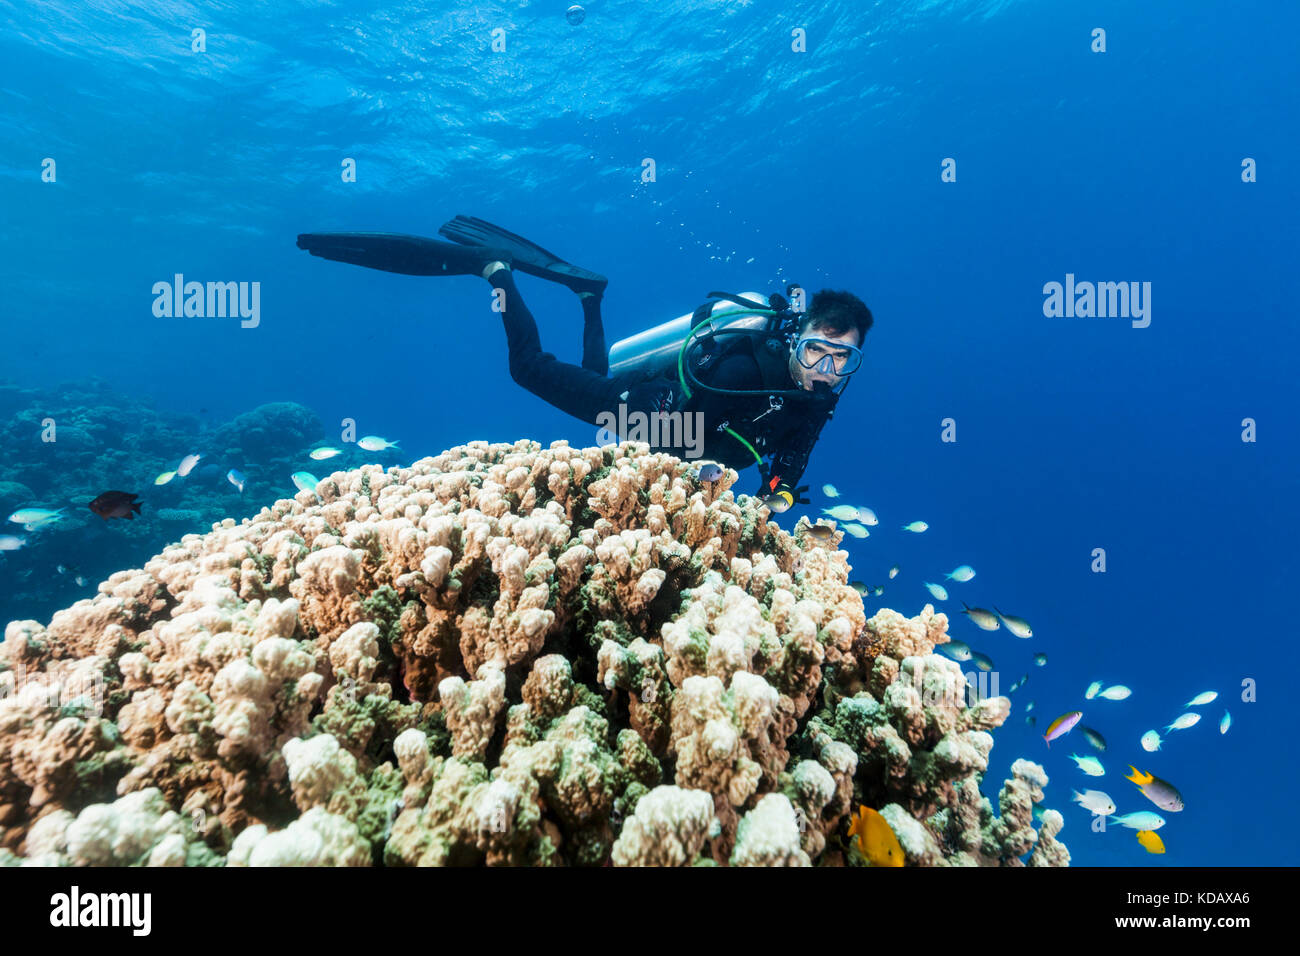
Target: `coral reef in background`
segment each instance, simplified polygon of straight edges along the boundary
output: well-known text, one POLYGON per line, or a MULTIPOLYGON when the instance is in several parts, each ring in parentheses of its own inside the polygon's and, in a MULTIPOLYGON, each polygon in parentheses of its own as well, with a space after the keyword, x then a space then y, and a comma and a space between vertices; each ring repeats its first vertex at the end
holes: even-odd
POLYGON ((77 597, 92 595, 96 584, 114 570, 138 565, 186 532, 204 531, 225 517, 250 515, 264 504, 295 492, 290 475, 312 464, 305 453, 324 434, 321 422, 313 411, 295 403, 265 404, 220 426, 195 416, 160 412, 148 402, 115 391, 98 379, 45 389, 24 388, 0 382, 0 447, 5 448, 0 468, 0 534, 16 534, 27 539, 22 550, 0 552, 0 623, 18 617, 47 616, 77 597), (110 488, 136 493, 143 499, 143 513, 133 520, 106 524, 84 506, 110 488), (21 507, 64 508, 63 519, 32 532, 3 519, 21 507), (204 456, 190 475, 157 487, 154 480, 192 452, 204 456), (247 474, 243 495, 225 477, 232 467, 247 474))
POLYGON ((288 463, 299 453, 324 435, 323 425, 317 415, 308 408, 293 402, 276 402, 262 405, 222 426, 204 442, 210 455, 229 461, 241 460, 248 464, 288 463))
POLYGON ((911 620, 885 608, 867 620, 843 551, 811 534, 805 518, 787 533, 756 500, 729 490, 737 474, 701 484, 686 463, 636 444, 582 449, 473 442, 404 468, 344 470, 245 521, 186 536, 138 569, 114 573, 91 599, 55 614, 49 625, 13 621, 0 648, 0 862, 13 864, 282 865, 860 865, 844 834, 858 802, 881 809, 913 864, 1058 865, 1068 861, 1054 810, 1036 832, 1031 811, 1047 782, 1041 766, 1019 760, 1000 794, 998 815, 979 791, 995 729, 1008 715, 1005 697, 971 701, 960 668, 931 651, 947 639, 947 618, 930 607, 911 620))

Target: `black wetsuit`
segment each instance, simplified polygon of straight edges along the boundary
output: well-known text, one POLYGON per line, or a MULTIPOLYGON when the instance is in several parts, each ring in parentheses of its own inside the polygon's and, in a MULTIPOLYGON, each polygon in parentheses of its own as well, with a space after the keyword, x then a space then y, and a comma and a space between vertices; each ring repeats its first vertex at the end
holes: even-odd
MULTIPOLYGON (((794 487, 805 469, 821 428, 832 414, 836 397, 806 392, 783 397, 775 410, 767 393, 749 396, 724 395, 696 389, 688 400, 683 393, 675 368, 652 374, 608 377, 608 358, 598 296, 582 298, 584 319, 582 366, 561 362, 552 354, 542 350, 537 326, 509 271, 497 271, 488 281, 505 292, 504 322, 509 350, 509 370, 515 382, 554 406, 586 422, 602 426, 625 405, 626 413, 703 412, 703 456, 739 470, 757 462, 752 452, 721 428, 729 427, 745 438, 764 459, 761 494, 782 484, 794 487)), ((786 391, 798 389, 784 364, 784 352, 776 362, 771 356, 756 356, 754 349, 764 347, 756 336, 728 336, 731 342, 694 366, 698 379, 715 388, 786 391)), ((655 448, 686 458, 685 450, 662 441, 655 448)))

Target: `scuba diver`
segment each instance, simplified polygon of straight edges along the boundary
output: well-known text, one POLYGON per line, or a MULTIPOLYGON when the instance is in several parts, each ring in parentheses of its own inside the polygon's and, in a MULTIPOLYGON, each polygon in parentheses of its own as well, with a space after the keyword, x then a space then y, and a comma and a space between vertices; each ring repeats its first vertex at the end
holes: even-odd
POLYGON ((639 411, 644 419, 686 414, 703 423, 703 456, 739 470, 758 464, 761 484, 758 496, 776 512, 807 501, 799 482, 821 431, 853 373, 861 367, 863 340, 875 321, 868 307, 852 293, 822 289, 803 310, 804 290, 790 285, 784 295, 712 293, 698 309, 606 348, 600 306, 607 278, 573 265, 533 243, 479 218, 457 216, 438 231, 452 243, 412 236, 377 233, 315 233, 298 235, 297 246, 318 257, 409 275, 480 275, 492 285, 499 299, 507 338, 510 375, 517 383, 554 406, 586 422, 606 426, 622 408, 624 423, 639 411), (561 283, 579 295, 584 318, 582 365, 567 364, 541 348, 538 328, 515 283, 514 270, 561 283))

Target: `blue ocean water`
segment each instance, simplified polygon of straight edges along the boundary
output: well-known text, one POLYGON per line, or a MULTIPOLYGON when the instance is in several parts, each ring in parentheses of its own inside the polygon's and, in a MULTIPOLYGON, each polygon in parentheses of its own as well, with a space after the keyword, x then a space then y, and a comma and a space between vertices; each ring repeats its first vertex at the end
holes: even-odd
MULTIPOLYGON (((710 289, 849 288, 876 314, 865 357, 805 474, 818 514, 824 482, 881 516, 869 539, 847 543, 858 578, 886 582, 885 605, 913 615, 930 599, 921 583, 968 562, 976 579, 949 585, 953 635, 994 658, 1002 688, 1030 673, 996 742, 984 790, 992 798, 1015 757, 1042 761, 1075 865, 1296 864, 1300 841, 1284 812, 1300 782, 1289 705, 1296 644, 1286 615, 1297 574, 1295 324, 1296 184, 1284 162, 1297 151, 1295 5, 982 0, 890 3, 591 0, 579 26, 565 20, 566 0, 482 3, 129 4, 105 1, 7 6, 0 38, 0 273, 4 335, 0 380, 53 392, 89 376, 163 411, 221 424, 266 402, 293 401, 315 410, 332 436, 343 420, 402 443, 395 464, 471 440, 596 443, 595 429, 543 404, 510 381, 502 328, 481 280, 406 277, 321 262, 294 247, 300 231, 381 231, 430 235, 456 212, 486 217, 611 278, 604 309, 610 342, 693 308, 710 289), (1122 777, 1130 762, 1177 784, 1188 804, 1160 831, 1169 852, 1151 857, 1119 826, 1095 834, 1070 789, 1104 788, 1125 812, 1151 808, 1122 777), (260 282, 260 321, 155 317, 151 287, 180 273, 195 281, 260 282), (1044 284, 1078 280, 1150 282, 1150 322, 1044 315, 1044 284), (1047 749, 1040 735, 1053 716, 1077 709, 1108 741, 1103 779, 1083 776, 1068 757, 1091 752, 1078 731, 1047 749), (1147 755, 1137 737, 1171 722, 1193 695, 1218 690, 1202 721, 1147 755), (980 632, 959 615, 961 600, 1029 618, 1034 638, 980 632), (1093 679, 1133 688, 1127 701, 1083 700, 1093 679), (898 530, 914 518, 931 526, 920 536, 898 530), (941 441, 943 420, 955 421, 956 442, 941 441)), ((548 351, 578 361, 582 315, 566 289, 521 278, 548 351)), ((5 609, 5 617, 40 617, 89 593, 54 592, 5 609)), ((31 451, 9 435, 0 480, 22 482, 31 451)), ((0 557, 0 594, 17 587, 10 575, 39 543, 0 557)), ((85 545, 63 538, 40 567, 84 557, 85 545)))

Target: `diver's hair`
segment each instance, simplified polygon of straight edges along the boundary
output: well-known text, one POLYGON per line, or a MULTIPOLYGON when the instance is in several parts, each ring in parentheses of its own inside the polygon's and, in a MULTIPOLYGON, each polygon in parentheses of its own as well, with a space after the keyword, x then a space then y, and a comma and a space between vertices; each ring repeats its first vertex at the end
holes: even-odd
POLYGON ((799 330, 800 336, 814 327, 831 335, 841 335, 853 328, 859 331, 859 341, 863 342, 874 321, 871 311, 859 297, 847 291, 824 289, 815 293, 799 330))

